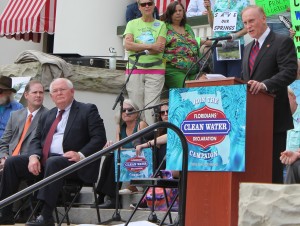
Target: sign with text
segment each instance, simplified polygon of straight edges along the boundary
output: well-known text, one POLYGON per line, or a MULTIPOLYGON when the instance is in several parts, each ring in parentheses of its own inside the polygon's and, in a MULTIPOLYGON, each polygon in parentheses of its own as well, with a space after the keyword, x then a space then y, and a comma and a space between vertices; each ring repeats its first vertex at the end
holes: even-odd
MULTIPOLYGON (((188 167, 189 171, 230 171, 241 172, 245 171, 245 142, 246 120, 246 94, 247 86, 244 84, 241 85, 221 86, 170 89, 169 100, 169 121, 179 127, 187 139, 189 160, 188 167)), ((168 129, 167 156, 167 170, 181 170, 182 160, 182 148, 178 136, 172 131, 168 129)))
MULTIPOLYGON (((122 182, 126 181, 130 181, 131 179, 142 178, 148 178, 152 176, 153 172, 152 152, 152 148, 147 148, 143 149, 140 156, 136 156, 136 152, 135 149, 122 149, 120 153, 120 180, 118 180, 122 182)), ((115 163, 115 169, 117 169, 117 152, 119 151, 115 151, 114 155, 115 163)), ((117 178, 117 170, 115 170, 115 178, 117 178)))
POLYGON ((237 17, 237 12, 215 12, 214 14, 214 18, 213 31, 227 31, 231 32, 236 31, 237 17))
POLYGON ((290 3, 291 8, 290 9, 291 13, 291 17, 293 28, 296 32, 294 37, 294 41, 296 48, 297 53, 297 57, 300 58, 300 2, 295 0, 291 0, 290 3))
POLYGON ((290 7, 289 0, 255 0, 256 5, 261 6, 264 10, 267 16, 274 15, 283 12, 288 11, 286 10, 290 7))

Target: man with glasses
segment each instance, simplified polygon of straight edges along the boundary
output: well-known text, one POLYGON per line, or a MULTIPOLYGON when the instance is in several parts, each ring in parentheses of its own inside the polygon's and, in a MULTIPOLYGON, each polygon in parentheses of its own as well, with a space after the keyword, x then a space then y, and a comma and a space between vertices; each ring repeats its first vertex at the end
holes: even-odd
MULTIPOLYGON (((32 180, 43 177, 45 178, 97 152, 102 149, 106 142, 106 135, 104 125, 97 108, 94 104, 86 104, 78 102, 74 99, 74 89, 71 81, 64 78, 57 78, 50 85, 50 95, 56 107, 43 114, 39 121, 35 136, 30 144, 30 148, 27 155, 12 156, 6 160, 4 167, 1 186, 0 187, 0 201, 15 193, 21 180, 27 179, 32 180)), ((34 220, 26 223, 27 226, 55 226, 53 212, 55 208, 59 193, 62 189, 64 180, 60 179, 47 185, 39 190, 37 198, 42 201, 42 207, 40 215, 34 220)), ((65 177, 82 181, 86 183, 94 183, 97 179, 101 160, 97 160, 71 174, 65 177)), ((1 225, 6 225, 14 223, 12 212, 12 204, 1 209, 0 222, 1 225)))

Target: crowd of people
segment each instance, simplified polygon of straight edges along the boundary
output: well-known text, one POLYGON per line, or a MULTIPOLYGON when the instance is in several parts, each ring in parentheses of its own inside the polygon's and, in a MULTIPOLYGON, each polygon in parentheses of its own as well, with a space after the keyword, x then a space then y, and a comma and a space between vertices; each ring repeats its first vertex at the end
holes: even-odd
MULTIPOLYGON (((160 96, 165 85, 167 89, 184 87, 185 80, 194 80, 199 73, 200 47, 196 40, 193 30, 187 23, 187 16, 207 15, 211 28, 214 26, 215 14, 223 12, 237 12, 234 32, 221 31, 214 32, 214 38, 226 36, 232 37, 227 42, 238 41, 241 58, 234 60, 218 60, 214 51, 212 72, 243 79, 249 86, 250 95, 255 95, 262 91, 274 94, 273 164, 272 183, 283 183, 283 164, 288 165, 285 183, 300 183, 300 169, 299 110, 294 97, 287 88, 297 77, 298 64, 295 47, 292 38, 294 32, 290 31, 286 34, 278 34, 269 27, 265 12, 261 7, 250 5, 248 0, 235 1, 215 0, 191 0, 187 12, 182 3, 175 1, 169 4, 165 13, 159 19, 154 0, 139 0, 127 7, 126 18, 128 22, 124 34, 124 45, 130 56, 126 70, 126 87, 129 98, 124 100, 122 109, 118 112, 115 143, 159 120, 168 122, 168 105, 166 100, 161 103, 160 96), (287 133, 290 141, 292 136, 296 144, 294 150, 287 146, 287 133), (254 40, 246 45, 243 38, 246 33, 254 40), (149 106, 160 106, 158 111, 154 109, 138 112, 149 106), (295 130, 288 132, 295 126, 295 130), (194 14, 195 9, 200 11, 194 14)), ((49 91, 55 107, 49 110, 43 106, 44 88, 39 81, 30 81, 25 88, 24 96, 26 104, 25 108, 13 99, 13 94, 17 91, 12 88, 11 77, 0 76, 0 170, 1 176, 0 201, 18 191, 21 182, 25 180, 36 181, 49 176, 91 155, 105 147, 112 145, 114 141, 107 141, 104 124, 95 105, 76 101, 74 97, 75 90, 71 81, 65 78, 59 78, 52 81, 49 91)), ((99 208, 115 208, 116 195, 121 187, 116 186, 113 154, 109 154, 104 159, 97 188, 99 208)), ((63 185, 63 178, 39 189, 37 197, 42 203, 40 215, 25 225, 54 225, 53 211, 56 205, 60 191, 63 185)), ((157 146, 156 163, 164 170, 167 139, 166 130, 160 130, 156 139, 150 136, 123 146, 122 149, 135 149, 138 156, 144 148, 157 146)), ((100 159, 72 174, 67 177, 88 183, 97 182, 100 163, 100 159)), ((14 224, 13 204, 11 204, 0 210, 0 225, 14 224)), ((121 193, 139 191, 136 187, 127 186, 121 193)), ((178 172, 174 172, 175 177, 179 176, 178 172)))

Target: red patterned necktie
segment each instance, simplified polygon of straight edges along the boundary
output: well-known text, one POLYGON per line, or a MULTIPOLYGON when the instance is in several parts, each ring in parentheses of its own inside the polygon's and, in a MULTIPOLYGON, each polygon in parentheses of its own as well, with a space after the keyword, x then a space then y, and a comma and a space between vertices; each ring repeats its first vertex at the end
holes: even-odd
POLYGON ((65 111, 65 110, 61 110, 56 118, 53 122, 47 135, 45 141, 43 148, 42 164, 45 165, 46 160, 47 160, 51 145, 54 133, 55 133, 58 124, 61 120, 62 119, 62 115, 65 111))
POLYGON ((252 71, 254 64, 256 58, 259 51, 259 43, 256 39, 255 43, 252 48, 250 54, 249 61, 249 65, 250 75, 252 75, 252 71))

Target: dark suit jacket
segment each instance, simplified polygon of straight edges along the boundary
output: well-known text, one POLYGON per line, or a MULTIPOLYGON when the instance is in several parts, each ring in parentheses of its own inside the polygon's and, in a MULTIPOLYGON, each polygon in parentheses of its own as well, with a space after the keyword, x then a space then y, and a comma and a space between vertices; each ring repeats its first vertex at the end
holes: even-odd
MULTIPOLYGON (((12 112, 3 134, 0 140, 0 158, 4 157, 5 156, 11 156, 19 141, 21 137, 27 118, 27 112, 28 112, 27 108, 25 108, 12 112)), ((33 119, 27 132, 25 136, 20 150, 20 154, 24 154, 28 153, 29 145, 35 134, 39 119, 43 113, 48 111, 48 109, 43 106, 41 106, 41 107, 33 119)))
MULTIPOLYGON (((74 100, 71 107, 67 123, 64 134, 63 143, 63 150, 66 152, 71 150, 80 152, 87 157, 102 149, 106 142, 106 135, 104 125, 97 108, 94 104, 86 104, 78 102, 74 100)), ((56 117, 57 111, 56 107, 41 116, 37 129, 36 134, 31 143, 31 147, 29 153, 29 155, 35 154, 42 157, 42 151, 46 136, 52 124, 56 117)), ((100 163, 100 159, 77 171, 79 178, 85 182, 90 183, 96 181, 98 176, 100 163)))
MULTIPOLYGON (((283 132, 293 128, 292 114, 290 109, 287 91, 287 86, 291 84, 295 79, 297 75, 297 59, 295 45, 290 37, 277 34, 271 31, 264 42, 257 56, 253 68, 251 78, 249 72, 249 67, 248 63, 250 54, 254 41, 245 46, 242 67, 242 79, 246 81, 251 80, 262 82, 266 85, 268 92, 275 94, 274 107, 274 132, 283 132)), ((257 110, 263 110, 262 108, 257 110)))

